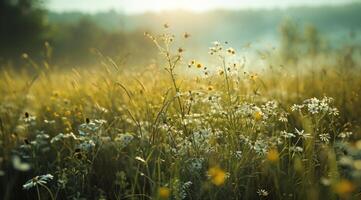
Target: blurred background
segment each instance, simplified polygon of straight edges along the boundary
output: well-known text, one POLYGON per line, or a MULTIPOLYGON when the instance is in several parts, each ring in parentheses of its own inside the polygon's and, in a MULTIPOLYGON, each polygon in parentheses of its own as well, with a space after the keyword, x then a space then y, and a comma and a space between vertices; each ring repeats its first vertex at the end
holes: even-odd
POLYGON ((135 66, 141 66, 150 62, 157 54, 153 44, 142 34, 146 31, 153 33, 161 32, 165 23, 169 24, 172 32, 177 36, 181 36, 186 32, 191 35, 191 40, 178 44, 185 45, 186 51, 192 52, 192 56, 205 56, 212 41, 229 42, 235 49, 240 50, 251 47, 246 53, 257 55, 264 54, 264 50, 276 49, 285 60, 294 59, 303 55, 314 55, 342 48, 346 46, 359 47, 361 43, 359 35, 361 28, 361 1, 355 0, 294 0, 290 1, 282 0, 212 0, 135 0, 129 1, 117 0, 0 0, 0 65, 20 69, 23 65, 21 57, 29 56, 36 61, 51 57, 51 63, 63 67, 88 66, 96 64, 97 54, 102 54, 113 58, 115 62, 126 62, 135 66))

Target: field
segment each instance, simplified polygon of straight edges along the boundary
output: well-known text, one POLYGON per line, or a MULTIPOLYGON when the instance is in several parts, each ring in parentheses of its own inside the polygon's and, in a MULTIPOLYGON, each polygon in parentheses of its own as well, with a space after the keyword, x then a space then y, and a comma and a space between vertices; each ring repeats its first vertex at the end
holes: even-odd
POLYGON ((24 53, 23 60, 29 68, 20 71, 4 67, 0 74, 0 193, 3 200, 17 199, 219 199, 361 199, 361 95, 361 71, 359 49, 349 46, 338 50, 318 53, 288 55, 288 59, 275 53, 264 53, 258 58, 265 64, 263 68, 253 67, 241 53, 226 42, 215 42, 209 50, 209 60, 188 59, 193 53, 177 45, 183 41, 193 39, 188 33, 174 37, 165 24, 164 33, 158 34, 145 33, 145 37, 159 50, 159 62, 141 69, 134 70, 117 64, 109 57, 101 56, 98 67, 65 69, 51 65, 50 58, 39 62, 24 53))

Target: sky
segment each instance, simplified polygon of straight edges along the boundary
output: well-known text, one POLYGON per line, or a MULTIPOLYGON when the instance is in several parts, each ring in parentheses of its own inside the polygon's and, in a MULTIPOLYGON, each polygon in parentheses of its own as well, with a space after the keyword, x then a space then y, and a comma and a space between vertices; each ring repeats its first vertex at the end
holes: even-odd
POLYGON ((292 6, 303 6, 332 5, 353 2, 361 2, 361 0, 47 0, 47 6, 50 10, 59 12, 70 11, 80 11, 89 13, 93 13, 103 11, 114 10, 123 12, 129 14, 148 12, 148 11, 155 12, 178 9, 189 10, 199 12, 217 9, 234 9, 257 8, 282 8, 292 6))

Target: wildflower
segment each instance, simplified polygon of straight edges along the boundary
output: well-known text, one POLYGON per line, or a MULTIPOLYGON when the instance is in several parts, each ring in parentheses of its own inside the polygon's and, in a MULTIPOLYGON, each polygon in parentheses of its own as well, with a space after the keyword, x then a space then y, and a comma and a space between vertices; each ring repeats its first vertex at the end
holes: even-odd
POLYGON ((268 147, 268 144, 263 140, 256 140, 256 141, 252 147, 256 152, 258 155, 262 156, 266 155, 268 147))
POLYGON ((323 185, 328 186, 331 184, 331 180, 330 179, 325 177, 321 177, 320 181, 323 185))
POLYGON ((322 141, 327 144, 328 143, 329 143, 330 138, 331 138, 329 134, 328 133, 324 133, 319 135, 321 141, 322 141))
POLYGON ((88 151, 92 149, 96 146, 95 142, 92 140, 89 140, 85 141, 78 145, 79 148, 84 150, 88 151))
POLYGON ((178 48, 178 53, 181 53, 185 50, 183 48, 178 48))
POLYGON ((220 74, 222 76, 224 73, 223 69, 222 71, 221 69, 219 72, 219 76, 220 74))
POLYGON ((343 166, 352 166, 353 164, 353 158, 349 156, 342 156, 339 160, 339 164, 343 166))
POLYGON ((301 137, 306 138, 304 139, 309 138, 311 137, 311 134, 307 133, 304 132, 304 130, 300 131, 296 128, 295 127, 296 134, 300 136, 301 137))
POLYGON ((202 68, 202 64, 201 63, 197 63, 196 67, 198 68, 202 68))
POLYGON ((299 153, 303 152, 303 148, 298 146, 292 146, 288 149, 290 149, 290 151, 294 152, 299 153))
POLYGON ((296 137, 293 133, 290 133, 286 131, 281 131, 280 133, 282 138, 283 137, 286 139, 296 137))
POLYGON ((162 26, 167 29, 168 27, 169 29, 169 24, 166 23, 162 26))
POLYGON ((316 98, 310 98, 312 99, 308 99, 304 101, 307 104, 308 110, 311 114, 315 114, 319 113, 320 108, 319 103, 320 105, 320 100, 316 98))
POLYGON ((234 55, 235 54, 235 50, 233 48, 229 48, 228 47, 227 52, 234 55))
POLYGON ((277 149, 273 149, 269 150, 269 151, 267 155, 267 160, 273 163, 275 163, 279 161, 279 153, 277 149))
POLYGON ((251 76, 249 77, 252 81, 256 81, 257 77, 258 78, 257 74, 251 74, 253 75, 249 75, 251 76))
POLYGON ((71 133, 66 134, 60 133, 52 138, 50 141, 50 143, 54 143, 58 141, 61 141, 62 139, 71 138, 75 140, 76 140, 80 139, 78 137, 74 135, 75 134, 71 132, 71 133))
POLYGON ((341 196, 346 196, 353 192, 355 188, 354 184, 348 180, 344 179, 342 180, 341 180, 337 183, 335 184, 334 188, 334 192, 341 196))
POLYGON ((281 122, 288 122, 287 113, 281 113, 278 120, 281 122))
POLYGON ((91 120, 88 118, 86 118, 86 123, 81 124, 78 129, 79 134, 85 136, 83 135, 88 135, 89 133, 93 133, 100 129, 107 121, 105 120, 91 120))
POLYGON ((55 120, 46 120, 45 118, 44 123, 49 124, 55 124, 55 120))
POLYGON ((301 105, 293 104, 295 105, 291 106, 291 111, 301 111, 304 106, 305 105, 301 105))
POLYGON ((159 197, 163 199, 168 199, 170 195, 170 189, 166 187, 161 187, 158 189, 159 197))
POLYGON ((28 59, 29 57, 30 56, 26 53, 23 53, 22 56, 23 59, 28 59))
POLYGON ((343 139, 348 138, 354 133, 351 132, 341 132, 338 136, 338 137, 343 139))
POLYGON ((23 185, 23 189, 27 189, 27 190, 38 185, 43 185, 47 184, 47 182, 53 179, 53 176, 50 174, 45 174, 47 175, 43 175, 37 176, 29 180, 23 185))
POLYGON ((142 158, 138 156, 136 156, 135 159, 141 162, 146 164, 146 161, 142 158))
POLYGON ((24 119, 23 117, 24 122, 31 124, 31 125, 35 125, 35 123, 36 117, 31 115, 27 112, 24 113, 24 119))
POLYGON ((211 181, 214 185, 219 186, 223 184, 224 184, 226 178, 226 174, 222 169, 217 166, 213 167, 208 170, 208 175, 210 176, 211 180, 211 181))
POLYGON ((191 60, 188 65, 189 68, 193 66, 194 64, 195 66, 195 60, 191 60))
POLYGON ((236 150, 235 155, 237 158, 241 158, 242 154, 242 151, 237 151, 236 150))
POLYGON ((127 146, 131 143, 134 138, 134 136, 129 133, 126 133, 122 134, 118 134, 118 135, 114 140, 120 144, 121 148, 123 148, 127 146))
POLYGON ((208 86, 207 90, 208 89, 210 91, 214 90, 213 89, 213 87, 212 86, 208 86))
POLYGON ((14 168, 19 171, 26 171, 30 170, 30 165, 27 163, 22 162, 19 156, 14 156, 12 159, 12 163, 14 168))
POLYGON ((54 112, 53 115, 55 117, 59 117, 59 114, 56 112, 54 112))
POLYGON ((197 172, 201 170, 203 165, 204 159, 202 158, 194 158, 190 160, 190 169, 193 171, 197 172))
POLYGON ((256 121, 258 121, 262 120, 263 116, 263 113, 260 111, 256 111, 253 116, 256 121))
POLYGON ((258 189, 257 194, 262 197, 265 197, 269 195, 268 191, 267 191, 264 189, 258 189))
POLYGON ((329 115, 336 116, 340 115, 339 114, 339 112, 337 108, 331 108, 329 111, 329 115))

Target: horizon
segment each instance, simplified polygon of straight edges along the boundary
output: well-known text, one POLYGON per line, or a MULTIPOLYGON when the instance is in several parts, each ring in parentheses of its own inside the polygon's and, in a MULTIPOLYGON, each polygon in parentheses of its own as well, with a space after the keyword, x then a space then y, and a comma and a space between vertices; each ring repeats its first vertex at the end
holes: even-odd
POLYGON ((218 0, 199 0, 195 1, 189 0, 183 0, 179 1, 173 0, 158 0, 154 1, 140 0, 134 0, 131 2, 126 2, 122 0, 106 0, 102 1, 92 0, 79 0, 75 2, 71 2, 71 0, 50 0, 45 4, 46 8, 53 12, 61 13, 66 12, 79 12, 91 14, 113 11, 120 13, 130 14, 159 13, 170 11, 186 11, 199 13, 217 10, 228 10, 232 11, 250 9, 284 9, 296 7, 301 7, 305 6, 309 7, 326 6, 333 6, 346 5, 352 3, 360 3, 360 0, 308 0, 304 1, 300 0, 291 1, 281 0, 275 0, 271 1, 265 0, 243 0, 239 1, 235 0, 227 0, 222 2, 218 0))

